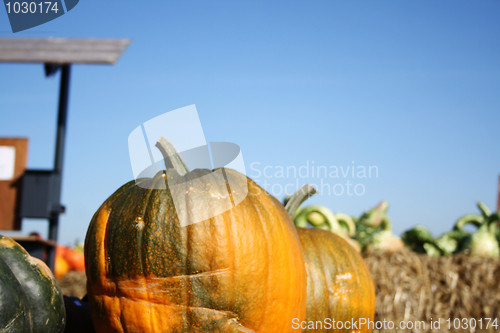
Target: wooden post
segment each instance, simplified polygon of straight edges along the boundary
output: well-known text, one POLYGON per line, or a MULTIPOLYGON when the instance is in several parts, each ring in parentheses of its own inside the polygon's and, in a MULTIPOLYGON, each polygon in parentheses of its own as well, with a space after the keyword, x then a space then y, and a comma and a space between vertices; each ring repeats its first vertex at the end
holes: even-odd
MULTIPOLYGON (((52 207, 51 216, 49 220, 49 239, 57 243, 59 218, 59 214, 63 211, 60 201, 60 197, 62 185, 63 153, 64 154, 65 139, 69 91, 70 65, 66 64, 67 65, 62 65, 61 74, 60 94, 59 99, 58 118, 54 172, 57 180, 53 189, 55 202, 54 203, 58 207, 52 207)), ((55 263, 55 247, 53 247, 48 249, 48 266, 54 273, 55 263)))

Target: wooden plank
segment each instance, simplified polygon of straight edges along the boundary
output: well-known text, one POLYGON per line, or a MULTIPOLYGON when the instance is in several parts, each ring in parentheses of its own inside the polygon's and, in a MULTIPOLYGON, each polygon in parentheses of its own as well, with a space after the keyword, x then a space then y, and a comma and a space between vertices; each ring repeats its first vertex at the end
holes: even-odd
POLYGON ((40 39, 20 38, 0 38, 0 62, 18 62, 41 63, 64 64, 78 63, 97 64, 114 64, 130 43, 130 39, 75 39, 53 38, 40 39))
POLYGON ((7 237, 11 238, 17 242, 29 242, 38 243, 49 246, 53 246, 54 247, 58 245, 55 241, 49 240, 40 239, 35 235, 24 236, 20 235, 11 235, 7 236, 7 237))
POLYGON ((17 218, 16 213, 18 208, 19 182, 26 168, 27 157, 28 139, 26 138, 0 138, 0 147, 15 147, 15 159, 14 174, 11 180, 0 180, 0 230, 21 230, 21 219, 17 218))

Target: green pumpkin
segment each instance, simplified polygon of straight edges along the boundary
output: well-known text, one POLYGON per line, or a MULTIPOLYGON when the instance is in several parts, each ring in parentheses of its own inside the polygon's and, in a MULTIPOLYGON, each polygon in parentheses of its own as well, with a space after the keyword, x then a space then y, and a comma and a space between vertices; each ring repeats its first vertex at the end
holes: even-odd
POLYGON ((0 326, 3 332, 23 332, 37 333, 48 332, 52 333, 63 332, 65 325, 65 308, 62 293, 54 277, 48 267, 41 261, 30 256, 23 247, 10 238, 0 235, 0 326))

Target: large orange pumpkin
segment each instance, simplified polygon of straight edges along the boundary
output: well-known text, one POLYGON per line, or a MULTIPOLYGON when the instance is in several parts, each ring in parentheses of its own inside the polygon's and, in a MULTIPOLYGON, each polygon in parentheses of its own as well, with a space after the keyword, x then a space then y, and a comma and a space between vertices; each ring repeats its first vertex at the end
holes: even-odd
MULTIPOLYGON (((232 209, 212 218, 183 227, 179 223, 168 182, 165 190, 141 188, 133 181, 124 185, 106 200, 95 214, 89 227, 85 242, 85 264, 88 281, 87 288, 96 332, 251 332, 272 333, 301 332, 292 329, 292 319, 304 320, 306 308, 306 272, 299 240, 293 222, 281 203, 251 180, 232 170, 225 168, 225 174, 231 186, 230 197, 248 185, 248 196, 232 209)), ((196 187, 203 194, 220 195, 217 186, 210 181, 210 170, 196 170, 178 178, 179 183, 188 178, 199 182, 196 187)), ((203 201, 193 203, 199 211, 213 209, 203 201)), ((164 182, 165 172, 159 172, 151 182, 164 182)))
MULTIPOLYGON (((374 325, 368 326, 368 322, 374 320, 375 312, 375 291, 372 279, 368 269, 359 253, 346 241, 332 232, 314 228, 297 228, 303 251, 306 264, 307 278, 307 305, 306 318, 304 322, 294 321, 294 328, 303 328, 305 332, 351 332, 362 333, 371 332, 374 325)), ((292 215, 301 203, 317 191, 309 185, 305 185, 292 197, 287 205, 288 212, 292 215)))

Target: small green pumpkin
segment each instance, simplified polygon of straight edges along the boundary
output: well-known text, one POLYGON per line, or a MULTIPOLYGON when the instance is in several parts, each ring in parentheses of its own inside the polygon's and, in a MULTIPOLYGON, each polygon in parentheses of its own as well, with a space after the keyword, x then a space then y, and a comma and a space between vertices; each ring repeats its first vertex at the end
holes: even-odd
POLYGON ((52 333, 63 332, 65 325, 65 308, 62 293, 54 277, 48 267, 40 260, 32 257, 16 242, 10 238, 0 235, 0 324, 1 332, 52 333))

